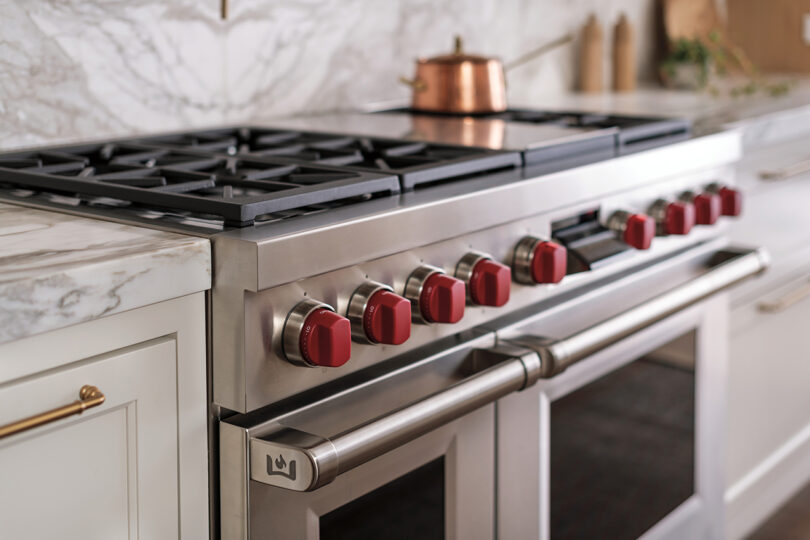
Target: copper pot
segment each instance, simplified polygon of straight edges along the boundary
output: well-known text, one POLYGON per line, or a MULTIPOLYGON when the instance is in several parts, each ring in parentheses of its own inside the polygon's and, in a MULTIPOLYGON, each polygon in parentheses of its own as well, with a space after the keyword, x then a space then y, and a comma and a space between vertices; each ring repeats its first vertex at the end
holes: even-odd
POLYGON ((572 35, 567 35, 522 56, 504 67, 500 59, 496 58, 464 53, 460 36, 455 38, 455 49, 453 53, 426 59, 421 58, 416 61, 416 76, 412 79, 401 78, 400 80, 413 88, 412 107, 420 111, 471 114, 503 112, 507 108, 506 95, 505 72, 573 39, 572 35))

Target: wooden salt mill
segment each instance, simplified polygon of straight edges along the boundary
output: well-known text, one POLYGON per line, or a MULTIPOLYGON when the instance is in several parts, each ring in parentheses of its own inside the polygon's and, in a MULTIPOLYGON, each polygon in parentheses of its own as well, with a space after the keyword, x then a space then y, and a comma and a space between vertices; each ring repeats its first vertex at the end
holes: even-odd
POLYGON ((582 30, 581 39, 580 78, 580 89, 584 92, 601 92, 603 89, 603 32, 601 26, 597 20, 595 14, 591 14, 582 30))
POLYGON ((617 92, 627 92, 635 90, 637 78, 636 71, 636 57, 634 29, 627 19, 626 14, 622 13, 614 28, 613 43, 613 89, 617 92))

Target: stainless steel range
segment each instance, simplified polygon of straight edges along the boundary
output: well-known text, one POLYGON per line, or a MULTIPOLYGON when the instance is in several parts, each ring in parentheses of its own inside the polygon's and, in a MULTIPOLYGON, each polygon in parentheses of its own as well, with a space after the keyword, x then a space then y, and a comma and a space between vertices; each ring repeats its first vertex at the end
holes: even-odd
POLYGON ((739 134, 727 131, 690 139, 685 122, 520 110, 489 118, 451 118, 400 111, 285 120, 271 127, 238 127, 0 155, 0 199, 211 236, 214 252, 214 286, 210 296, 210 378, 212 402, 213 503, 219 509, 217 531, 223 539, 403 537, 434 538, 638 538, 722 537, 723 452, 726 289, 766 269, 763 252, 726 246, 722 223, 741 212, 741 194, 734 189, 731 164, 740 156, 739 134))

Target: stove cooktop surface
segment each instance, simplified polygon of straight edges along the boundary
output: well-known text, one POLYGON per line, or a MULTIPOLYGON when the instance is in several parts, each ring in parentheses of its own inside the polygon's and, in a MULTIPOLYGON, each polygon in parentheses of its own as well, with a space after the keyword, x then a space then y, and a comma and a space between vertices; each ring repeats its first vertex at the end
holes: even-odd
POLYGON ((269 157, 286 159, 339 167, 343 170, 396 175, 400 180, 402 189, 409 190, 419 185, 448 180, 459 180, 467 176, 521 165, 520 153, 403 139, 349 135, 341 133, 260 128, 234 128, 143 139, 139 142, 146 144, 158 144, 181 149, 199 149, 231 155, 244 155, 262 159, 269 157))
MULTIPOLYGON (((591 112, 563 111, 554 111, 519 108, 515 108, 499 113, 476 115, 474 119, 499 119, 509 123, 541 125, 554 125, 569 128, 579 128, 595 130, 615 129, 617 153, 623 154, 677 141, 687 138, 691 131, 691 125, 688 120, 676 118, 622 115, 591 112)), ((406 108, 393 111, 416 115, 437 115, 437 113, 430 113, 406 108)), ((438 116, 458 116, 438 113, 438 116)))
POLYGON ((280 126, 298 129, 310 129, 362 134, 370 136, 385 134, 413 140, 520 152, 526 165, 541 164, 571 166, 598 161, 675 142, 689 138, 691 131, 690 123, 684 119, 644 117, 565 111, 549 111, 519 108, 491 114, 465 115, 426 112, 405 108, 398 108, 369 113, 342 113, 284 119, 273 122, 280 126))
POLYGON ((31 204, 72 208, 74 212, 112 215, 116 218, 192 227, 208 232, 263 223, 321 212, 438 183, 474 186, 475 180, 499 171, 520 170, 521 165, 531 165, 535 175, 598 161, 689 137, 689 125, 686 121, 519 109, 492 115, 469 117, 421 113, 405 109, 378 113, 346 113, 280 120, 271 127, 232 127, 117 140, 92 144, 62 146, 0 154, 0 196, 31 204))
POLYGON ((491 172, 521 166, 519 153, 404 140, 249 127, 237 127, 113 141, 106 143, 52 147, 46 149, 0 154, 0 186, 6 196, 30 202, 82 209, 105 209, 118 214, 150 220, 161 220, 209 229, 246 226, 316 212, 397 193, 424 184, 462 180, 491 172))

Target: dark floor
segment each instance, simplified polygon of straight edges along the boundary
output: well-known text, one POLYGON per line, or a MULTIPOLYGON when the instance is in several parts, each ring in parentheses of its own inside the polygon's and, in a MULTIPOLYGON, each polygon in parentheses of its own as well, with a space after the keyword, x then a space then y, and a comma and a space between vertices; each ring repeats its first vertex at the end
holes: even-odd
POLYGON ((808 484, 792 498, 775 512, 763 525, 750 536, 746 540, 805 540, 810 539, 810 484, 808 484))

